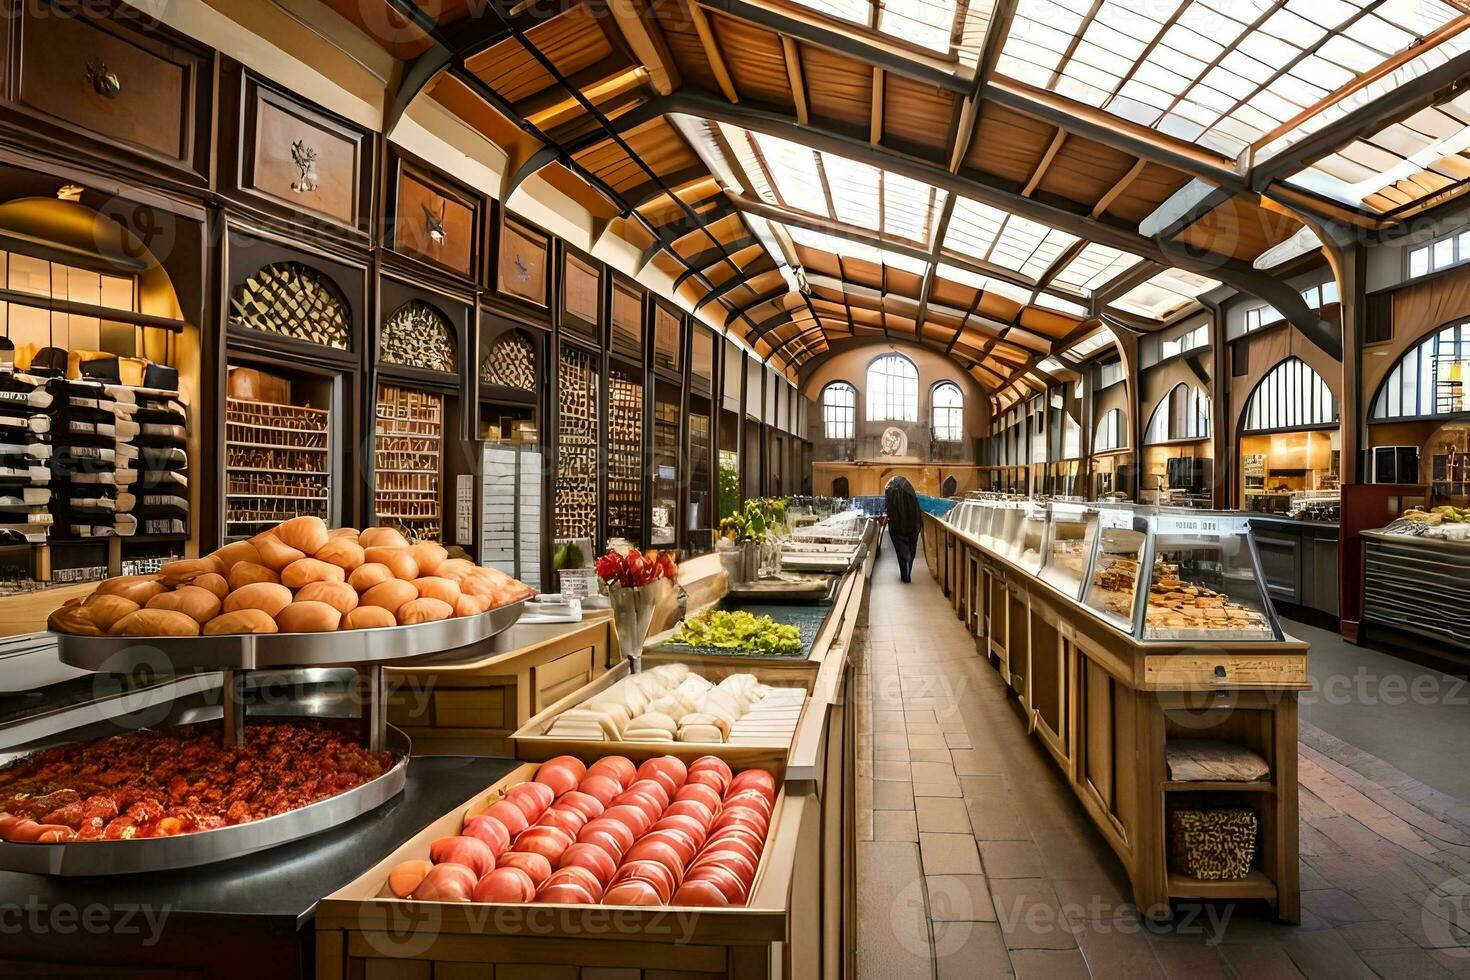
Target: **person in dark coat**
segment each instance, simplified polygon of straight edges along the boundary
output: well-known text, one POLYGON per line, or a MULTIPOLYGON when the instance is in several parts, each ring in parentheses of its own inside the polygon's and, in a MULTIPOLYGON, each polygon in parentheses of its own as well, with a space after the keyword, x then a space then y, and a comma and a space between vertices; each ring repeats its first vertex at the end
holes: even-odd
POLYGON ((911 581, 911 572, 922 522, 921 511, 915 491, 907 479, 901 476, 897 476, 890 480, 885 489, 885 520, 899 566, 901 581, 907 583, 911 581))

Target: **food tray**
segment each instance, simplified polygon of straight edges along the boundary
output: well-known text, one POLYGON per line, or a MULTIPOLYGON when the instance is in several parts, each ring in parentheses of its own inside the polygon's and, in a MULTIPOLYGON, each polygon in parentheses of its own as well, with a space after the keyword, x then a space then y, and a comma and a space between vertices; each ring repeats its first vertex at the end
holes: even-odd
POLYGON ((175 836, 120 840, 77 841, 51 844, 0 841, 0 870, 67 877, 147 873, 197 866, 240 857, 320 833, 365 814, 397 795, 405 786, 411 744, 406 735, 389 726, 387 748, 398 758, 393 766, 370 782, 300 808, 251 822, 175 836))
POLYGON ((645 653, 657 652, 661 654, 728 657, 757 662, 787 662, 803 660, 810 657, 815 642, 833 607, 829 604, 809 605, 741 603, 729 602, 722 604, 729 609, 749 612, 755 615, 769 615, 775 622, 796 626, 801 634, 802 650, 798 653, 778 655, 757 653, 747 653, 727 648, 697 647, 665 641, 645 648, 645 653))
POLYGON ((183 637, 91 637, 57 634, 59 659, 70 666, 105 673, 130 673, 141 667, 169 669, 240 670, 280 667, 308 667, 376 663, 441 652, 483 642, 517 623, 528 600, 523 599, 478 615, 413 625, 318 633, 239 634, 183 637))

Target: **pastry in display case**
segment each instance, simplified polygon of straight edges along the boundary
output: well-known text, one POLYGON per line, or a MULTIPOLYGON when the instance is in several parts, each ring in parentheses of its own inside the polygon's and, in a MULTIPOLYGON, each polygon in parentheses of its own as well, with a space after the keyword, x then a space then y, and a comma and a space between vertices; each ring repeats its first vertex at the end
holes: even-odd
POLYGON ((1098 510, 1095 554, 1084 602, 1115 625, 1132 634, 1139 575, 1147 551, 1147 524, 1128 509, 1102 508, 1098 510))
POLYGON ((1142 640, 1242 640, 1269 641, 1282 638, 1264 592, 1250 536, 1248 517, 1225 514, 1174 513, 1163 510, 1148 517, 1153 534, 1152 561, 1142 640))
POLYGON ((1040 574, 1041 578, 1071 598, 1080 598, 1082 584, 1086 577, 1098 526, 1097 515, 1083 504, 1054 501, 1051 505, 1051 519, 1048 548, 1045 564, 1040 574))

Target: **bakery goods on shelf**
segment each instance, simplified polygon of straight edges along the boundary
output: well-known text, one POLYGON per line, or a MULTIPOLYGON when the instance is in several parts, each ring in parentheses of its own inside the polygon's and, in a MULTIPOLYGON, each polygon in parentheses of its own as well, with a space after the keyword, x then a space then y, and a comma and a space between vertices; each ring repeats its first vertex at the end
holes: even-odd
POLYGON ((1248 608, 1220 593, 1203 586, 1186 582, 1179 578, 1179 564, 1157 560, 1147 600, 1146 623, 1151 627, 1167 629, 1191 629, 1252 630, 1265 628, 1267 623, 1263 613, 1248 608))
POLYGON ((681 664, 667 664, 627 677, 555 719, 546 732, 547 736, 596 741, 612 741, 750 743, 790 742, 806 696, 801 688, 779 688, 762 684, 751 674, 733 674, 715 684, 681 664))
POLYGON ((204 557, 169 562, 155 575, 114 577, 103 581, 91 595, 59 608, 47 623, 53 631, 84 636, 178 636, 288 632, 304 633, 417 624, 479 614, 530 597, 535 591, 510 575, 450 555, 440 544, 408 542, 397 530, 385 528, 329 530, 320 518, 303 515, 246 540, 234 542, 204 557))

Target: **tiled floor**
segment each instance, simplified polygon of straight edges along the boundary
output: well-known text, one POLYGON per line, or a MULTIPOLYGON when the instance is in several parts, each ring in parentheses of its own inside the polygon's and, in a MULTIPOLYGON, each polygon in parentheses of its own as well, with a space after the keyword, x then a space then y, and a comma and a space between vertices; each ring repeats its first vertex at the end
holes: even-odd
MULTIPOLYGON (((1399 978, 1470 977, 1470 809, 1391 766, 1304 723, 1300 758, 1303 921, 1299 927, 1277 924, 1257 906, 1177 906, 1174 921, 1160 925, 1142 920, 1132 903, 1121 867, 1036 741, 1027 735, 1019 714, 919 558, 911 586, 899 583, 891 550, 886 548, 877 567, 860 682, 858 972, 861 980, 941 978, 1149 978, 1399 978)), ((1464 753, 1463 745, 1444 745, 1446 753, 1464 753)))

